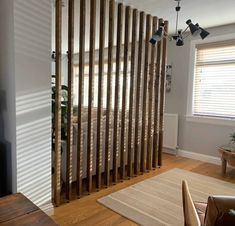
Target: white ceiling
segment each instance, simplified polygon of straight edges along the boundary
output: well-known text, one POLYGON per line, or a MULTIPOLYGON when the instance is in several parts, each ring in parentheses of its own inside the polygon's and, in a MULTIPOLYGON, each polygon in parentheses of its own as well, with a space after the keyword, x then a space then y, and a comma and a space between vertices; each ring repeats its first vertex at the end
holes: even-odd
MULTIPOLYGON (((199 23, 201 27, 205 28, 223 25, 228 24, 235 23, 235 0, 181 0, 180 4, 181 8, 179 20, 179 28, 184 29, 186 26, 185 22, 187 19, 191 19, 193 23, 199 23)), ((175 31, 175 25, 176 15, 175 8, 178 2, 174 0, 115 0, 118 2, 123 2, 123 3, 144 11, 151 14, 168 20, 170 25, 169 30, 171 33, 175 31)))
MULTIPOLYGON (((181 9, 179 17, 179 28, 182 29, 186 28, 185 20, 191 19, 193 23, 199 23, 201 27, 205 28, 223 25, 228 24, 235 23, 235 0, 181 0, 181 9)), ((141 11, 142 10, 155 16, 165 19, 169 21, 169 33, 175 33, 175 27, 176 15, 175 8, 178 2, 174 0, 116 0, 116 2, 121 2, 125 5, 129 5, 133 8, 136 8, 141 11)), ((62 21, 63 27, 62 31, 63 35, 63 43, 62 47, 63 53, 66 53, 68 46, 68 41, 67 37, 68 33, 68 0, 63 0, 65 7, 63 7, 62 13, 63 17, 62 21)), ((75 0, 75 52, 78 52, 79 19, 79 8, 80 0, 75 0)), ((88 40, 89 38, 89 0, 87 0, 87 15, 86 34, 88 40)), ((97 18, 96 28, 97 32, 96 39, 96 48, 98 48, 99 36, 99 18, 97 18)), ((52 13, 52 24, 54 25, 55 21, 54 2, 56 0, 51 0, 53 8, 52 13)), ((54 44, 55 46, 54 37, 54 26, 52 26, 52 48, 54 51, 54 44)), ((86 42, 86 50, 89 50, 89 42, 86 42)), ((99 0, 97 0, 97 12, 99 9, 99 0)), ((106 32, 108 28, 108 20, 106 20, 106 32)), ((106 37, 106 47, 108 42, 106 37)), ((115 19, 116 17, 116 10, 115 12, 115 19)), ((108 16, 108 10, 107 13, 108 16)))

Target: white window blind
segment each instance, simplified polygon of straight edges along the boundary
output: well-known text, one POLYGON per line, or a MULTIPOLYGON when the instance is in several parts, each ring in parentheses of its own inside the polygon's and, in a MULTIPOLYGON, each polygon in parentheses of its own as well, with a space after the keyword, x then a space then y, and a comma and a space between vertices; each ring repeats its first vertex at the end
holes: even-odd
POLYGON ((201 45, 196 45, 196 59, 194 79, 193 102, 193 115, 204 116, 220 117, 225 118, 235 118, 235 40, 229 40, 231 41, 213 43, 201 45))

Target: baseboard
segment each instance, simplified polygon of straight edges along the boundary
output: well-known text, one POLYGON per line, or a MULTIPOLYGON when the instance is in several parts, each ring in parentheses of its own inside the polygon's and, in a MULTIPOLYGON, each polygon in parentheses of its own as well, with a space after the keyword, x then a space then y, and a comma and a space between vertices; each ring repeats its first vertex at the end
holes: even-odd
POLYGON ((221 165, 221 161, 219 157, 216 157, 202 154, 188 151, 184 150, 180 150, 180 148, 177 153, 180 156, 193 159, 198 160, 205 162, 214 164, 219 165, 221 165))
POLYGON ((178 153, 178 149, 175 149, 164 147, 163 152, 169 154, 177 155, 178 153))
POLYGON ((52 203, 47 203, 49 204, 46 204, 40 207, 40 209, 44 212, 49 216, 55 215, 54 214, 54 207, 52 203))

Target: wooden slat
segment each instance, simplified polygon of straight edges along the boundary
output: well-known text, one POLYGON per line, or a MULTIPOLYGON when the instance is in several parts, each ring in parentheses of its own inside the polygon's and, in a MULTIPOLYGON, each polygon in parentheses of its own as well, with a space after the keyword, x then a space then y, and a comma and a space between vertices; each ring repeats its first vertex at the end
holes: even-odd
POLYGON ((134 157, 134 174, 138 176, 140 169, 140 152, 141 138, 140 140, 141 132, 140 128, 141 126, 140 113, 140 109, 141 105, 140 102, 141 95, 142 73, 143 55, 143 51, 144 27, 145 13, 141 11, 140 15, 139 24, 139 34, 138 53, 137 72, 137 78, 136 93, 135 100, 136 98, 135 113, 136 111, 135 118, 135 130, 134 149, 135 150, 134 157))
POLYGON ((129 117, 128 136, 128 164, 127 173, 128 177, 132 177, 133 175, 133 161, 132 159, 134 147, 134 140, 133 142, 134 136, 134 127, 133 129, 134 121, 134 114, 133 116, 134 110, 134 89, 135 85, 136 67, 136 43, 137 23, 137 13, 138 13, 137 9, 133 9, 132 22, 132 33, 131 52, 131 63, 130 82, 130 88, 129 107, 129 117))
POLYGON ((151 23, 152 19, 151 15, 148 14, 147 16, 146 25, 146 30, 145 47, 145 51, 144 70, 144 78, 143 91, 142 110, 142 128, 141 147, 141 157, 140 162, 141 172, 145 172, 146 170, 146 160, 147 142, 147 131, 146 124, 147 120, 146 119, 147 115, 148 97, 148 89, 149 61, 149 57, 150 43, 149 43, 151 31, 151 23))
POLYGON ((117 37, 116 56, 116 69, 115 88, 115 98, 114 117, 114 126, 113 145, 113 183, 117 183, 118 167, 117 162, 118 164, 119 152, 119 113, 120 89, 120 73, 121 53, 122 36, 123 32, 123 4, 119 2, 118 7, 117 30, 117 37))
POLYGON ((127 91, 127 78, 128 74, 129 58, 129 46, 130 26, 130 14, 131 10, 129 6, 127 6, 125 12, 125 29, 124 48, 124 58, 123 75, 122 94, 122 109, 121 128, 121 143, 120 162, 120 180, 124 179, 125 175, 126 157, 126 144, 127 138, 126 123, 127 111, 126 113, 127 91))
POLYGON ((69 0, 68 15, 68 68, 68 114, 67 119, 68 117, 67 136, 67 142, 66 163, 66 184, 65 188, 66 194, 66 199, 69 200, 71 199, 72 189, 72 163, 73 141, 73 88, 74 64, 74 12, 74 0, 69 0))
MULTIPOLYGON (((158 165, 158 153, 159 135, 159 116, 160 110, 159 112, 160 102, 160 93, 161 75, 161 63, 162 45, 162 41, 159 41, 157 44, 157 52, 156 65, 154 90, 155 94, 154 101, 154 126, 153 145, 153 168, 156 168, 158 165)), ((163 21, 162 19, 159 19, 158 28, 163 21)))
POLYGON ((83 114, 84 100, 83 102, 84 96, 84 70, 85 50, 85 36, 86 28, 85 30, 86 24, 86 0, 81 0, 80 3, 80 21, 79 42, 79 73, 78 92, 79 96, 78 111, 78 127, 77 158, 77 197, 81 197, 82 193, 82 189, 83 161, 83 141, 84 143, 83 134, 83 123, 82 125, 83 119, 83 114))
POLYGON ((99 57, 98 78, 98 102, 97 123, 97 134, 96 165, 96 186, 97 190, 100 190, 101 186, 101 179, 102 161, 103 155, 102 157, 103 141, 103 92, 104 86, 103 88, 104 72, 104 55, 105 35, 105 26, 106 0, 100 0, 100 19, 99 50, 99 57))
POLYGON ((114 18, 115 6, 115 2, 114 0, 110 0, 109 3, 109 27, 108 36, 109 40, 108 41, 108 62, 107 83, 107 92, 106 119, 106 124, 105 151, 105 171, 104 184, 109 187, 110 175, 110 165, 111 145, 111 135, 112 131, 111 128, 112 114, 111 116, 112 108, 112 92, 113 86, 112 81, 113 61, 113 55, 114 35, 114 18))
MULTIPOLYGON (((165 102, 165 95, 166 85, 165 87, 166 79, 166 69, 167 55, 166 50, 167 52, 167 39, 165 36, 163 39, 162 55, 161 72, 161 84, 160 97, 161 95, 160 104, 160 108, 159 133, 159 142, 158 161, 158 165, 159 167, 162 166, 162 154, 163 142, 164 124, 164 120, 165 102)), ((168 21, 164 21, 164 27, 167 34, 168 31, 168 21)))
POLYGON ((96 36, 95 32, 96 26, 96 0, 92 0, 91 2, 90 0, 90 40, 89 61, 89 87, 88 108, 88 133, 87 154, 87 190, 89 194, 90 194, 92 190, 92 186, 93 158, 93 114, 94 84, 94 68, 95 48, 95 42, 96 36))
MULTIPOLYGON (((155 74, 154 76, 155 65, 156 51, 156 47, 155 45, 151 45, 151 60, 149 72, 149 83, 148 90, 149 96, 148 103, 148 119, 147 146, 147 170, 151 170, 152 169, 153 147, 153 105, 154 86, 155 78, 154 80, 155 74)), ((157 29, 158 21, 157 17, 153 17, 152 24, 152 36, 157 29)))
POLYGON ((61 52, 62 20, 62 1, 60 0, 56 0, 56 19, 55 17, 56 23, 56 38, 55 36, 56 42, 56 61, 55 65, 56 75, 56 87, 55 108, 55 165, 54 170, 55 168, 54 177, 54 201, 56 206, 59 206, 60 204, 61 181, 61 52))

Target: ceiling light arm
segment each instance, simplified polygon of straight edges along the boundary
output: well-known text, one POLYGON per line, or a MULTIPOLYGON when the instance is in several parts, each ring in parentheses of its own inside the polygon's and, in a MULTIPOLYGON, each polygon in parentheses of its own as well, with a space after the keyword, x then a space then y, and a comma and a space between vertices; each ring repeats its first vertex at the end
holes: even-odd
POLYGON ((188 30, 189 26, 188 25, 182 33, 183 34, 188 30))
POLYGON ((187 38, 190 34, 190 33, 186 35, 185 34, 189 28, 189 26, 188 26, 182 31, 181 35, 182 34, 183 39, 187 38))
POLYGON ((177 34, 178 30, 179 15, 179 13, 181 8, 180 5, 180 0, 176 0, 178 3, 175 9, 176 11, 176 27, 175 34, 177 34))

